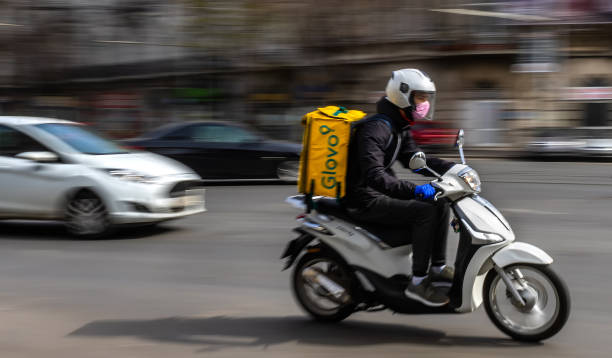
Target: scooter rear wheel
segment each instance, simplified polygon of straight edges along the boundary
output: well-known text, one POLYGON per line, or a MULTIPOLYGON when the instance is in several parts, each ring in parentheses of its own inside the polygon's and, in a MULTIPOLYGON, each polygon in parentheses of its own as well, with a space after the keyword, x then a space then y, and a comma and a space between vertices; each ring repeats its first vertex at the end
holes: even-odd
POLYGON ((354 287, 354 277, 351 272, 349 267, 338 259, 331 256, 323 252, 309 253, 303 256, 295 267, 292 278, 294 296, 304 310, 313 318, 318 321, 325 322, 338 322, 343 320, 352 314, 355 310, 356 304, 353 302, 351 288, 354 287), (336 298, 322 287, 318 287, 307 281, 304 275, 304 271, 312 268, 343 288, 348 296, 348 299, 344 302, 336 298))
POLYGON ((486 312, 494 324, 502 331, 511 337, 520 341, 537 342, 551 337, 560 331, 568 319, 570 310, 570 298, 568 290, 565 284, 548 265, 517 264, 504 267, 504 271, 509 274, 518 269, 523 276, 524 283, 528 292, 523 297, 527 304, 523 305, 515 300, 496 270, 491 270, 485 278, 483 296, 486 312))

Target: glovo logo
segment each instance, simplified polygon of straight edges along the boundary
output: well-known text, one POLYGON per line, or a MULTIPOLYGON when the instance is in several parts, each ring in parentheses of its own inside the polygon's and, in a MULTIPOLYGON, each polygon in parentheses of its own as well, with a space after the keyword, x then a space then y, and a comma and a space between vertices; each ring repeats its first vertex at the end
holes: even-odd
POLYGON ((328 189, 332 189, 337 186, 336 171, 338 164, 336 156, 339 153, 333 148, 337 147, 340 141, 339 137, 332 133, 336 131, 330 128, 326 125, 319 126, 319 131, 323 136, 327 136, 327 159, 325 162, 325 167, 321 174, 321 184, 324 188, 328 189))

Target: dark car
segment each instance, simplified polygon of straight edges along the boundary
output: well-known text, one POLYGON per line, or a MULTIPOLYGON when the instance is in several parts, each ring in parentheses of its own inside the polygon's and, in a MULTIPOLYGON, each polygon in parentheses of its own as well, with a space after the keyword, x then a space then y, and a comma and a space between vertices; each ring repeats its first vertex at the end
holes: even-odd
POLYGON ((183 163, 191 168, 205 179, 278 179, 290 181, 296 180, 301 150, 301 144, 273 140, 269 139, 249 128, 238 124, 225 122, 201 121, 203 122, 187 122, 171 124, 158 128, 137 138, 123 140, 122 144, 130 148, 151 151, 171 158, 183 163))

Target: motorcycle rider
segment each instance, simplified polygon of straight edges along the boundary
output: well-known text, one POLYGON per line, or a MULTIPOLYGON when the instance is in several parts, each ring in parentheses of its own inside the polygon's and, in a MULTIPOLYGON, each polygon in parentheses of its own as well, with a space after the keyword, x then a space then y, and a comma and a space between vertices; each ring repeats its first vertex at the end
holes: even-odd
MULTIPOLYGON (((416 185, 410 181, 397 179, 390 163, 396 159, 406 168, 413 154, 419 150, 409 130, 416 120, 429 120, 433 118, 436 89, 428 75, 417 69, 402 69, 393 72, 386 88, 386 95, 377 102, 376 120, 370 119, 356 127, 349 149, 346 195, 342 203, 356 220, 403 228, 407 230, 407 240, 412 240, 413 254, 412 278, 405 292, 406 296, 429 306, 442 306, 448 302, 448 296, 431 282, 451 283, 455 270, 445 265, 446 239, 448 231, 449 207, 445 200, 433 201, 436 190, 430 184, 416 185)), ((440 174, 445 173, 454 163, 437 158, 427 157, 427 165, 440 174)), ((418 174, 430 176, 429 172, 419 169, 418 174)))

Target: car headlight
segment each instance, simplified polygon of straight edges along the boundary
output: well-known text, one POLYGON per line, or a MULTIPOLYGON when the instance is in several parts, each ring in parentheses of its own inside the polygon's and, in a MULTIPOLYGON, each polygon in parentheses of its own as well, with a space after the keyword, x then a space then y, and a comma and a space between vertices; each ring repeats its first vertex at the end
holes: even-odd
POLYGON ((480 192, 481 190, 481 181, 478 174, 474 169, 470 168, 468 169, 470 170, 464 171, 464 172, 459 174, 459 175, 470 188, 476 192, 480 192))
POLYGON ((131 182, 151 184, 155 184, 158 183, 159 177, 150 176, 130 170, 126 169, 101 169, 106 173, 115 178, 131 182))

